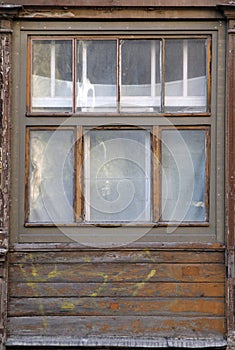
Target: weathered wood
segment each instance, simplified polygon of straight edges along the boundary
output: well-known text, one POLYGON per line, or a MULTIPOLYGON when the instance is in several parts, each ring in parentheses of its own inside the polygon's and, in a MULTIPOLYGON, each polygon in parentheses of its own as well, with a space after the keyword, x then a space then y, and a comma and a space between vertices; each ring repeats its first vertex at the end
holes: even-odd
MULTIPOLYGON (((73 347, 77 349, 79 347, 86 347, 87 350, 98 349, 102 349, 107 347, 127 349, 150 349, 154 348, 155 349, 170 348, 175 350, 179 348, 188 348, 192 349, 199 348, 219 348, 223 348, 227 345, 226 339, 222 336, 202 338, 191 337, 184 337, 180 338, 176 336, 174 337, 164 337, 140 336, 136 337, 126 336, 114 336, 116 337, 108 336, 95 336, 81 337, 59 336, 55 337, 47 336, 16 336, 8 339, 6 345, 11 347, 9 349, 16 350, 20 349, 24 346, 30 346, 30 350, 36 350, 39 345, 41 350, 48 350, 48 347, 57 346, 65 348, 66 347, 73 347)), ((233 350, 235 347, 227 349, 228 350, 233 350)))
POLYGON ((88 298, 30 298, 12 299, 10 304, 9 311, 9 316, 58 316, 62 315, 69 316, 111 316, 115 315, 124 316, 132 315, 139 316, 167 316, 171 315, 178 316, 224 316, 225 310, 225 304, 223 299, 197 299, 157 298, 105 298, 92 297, 88 298))
POLYGON ((223 265, 215 264, 150 264, 143 263, 129 264, 120 263, 120 264, 111 263, 107 264, 105 263, 93 264, 89 263, 77 264, 58 264, 44 264, 43 265, 35 264, 30 265, 26 264, 10 266, 10 277, 12 281, 17 282, 103 282, 143 282, 150 281, 158 282, 165 281, 172 282, 176 281, 181 282, 224 282, 225 274, 225 268, 223 265))
POLYGON ((85 297, 89 296, 112 297, 177 297, 207 298, 208 297, 223 298, 225 293, 224 289, 225 289, 224 283, 171 283, 167 282, 155 283, 150 282, 128 283, 58 283, 22 283, 16 282, 9 285, 9 293, 12 298, 17 297, 17 298, 28 297, 28 298, 35 297, 85 297))
MULTIPOLYGON (((90 0, 88 3, 87 0, 78 0, 80 1, 72 0, 57 0, 56 3, 57 6, 75 6, 96 7, 117 7, 152 7, 150 8, 159 7, 168 7, 166 6, 175 7, 214 7, 218 4, 217 0, 197 0, 197 3, 190 0, 158 0, 157 2, 154 0, 133 0, 128 2, 128 3, 124 0, 90 0)), ((45 6, 52 6, 56 4, 52 1, 40 0, 35 0, 32 5, 32 0, 8 0, 7 4, 21 5, 45 6)), ((218 3, 222 4, 226 4, 227 2, 226 0, 222 0, 218 3)))
POLYGON ((48 316, 43 316, 39 317, 13 317, 9 319, 8 327, 9 337, 16 335, 25 336, 41 336, 45 335, 54 336, 67 336, 76 337, 81 336, 85 337, 90 335, 95 336, 144 336, 159 337, 164 336, 181 338, 179 337, 207 338, 221 336, 225 334, 226 328, 224 317, 173 317, 153 316, 149 317, 143 316, 139 317, 133 316, 92 316, 88 317, 70 316, 56 316, 52 317, 48 316))
POLYGON ((13 253, 8 256, 11 264, 33 264, 66 263, 108 263, 113 262, 118 263, 122 263, 126 262, 131 263, 167 263, 171 262, 178 263, 217 263, 224 264, 224 252, 202 252, 182 251, 180 252, 172 250, 168 251, 153 251, 146 249, 137 251, 132 250, 120 251, 117 250, 113 251, 85 251, 43 252, 36 252, 32 253, 20 252, 13 253))

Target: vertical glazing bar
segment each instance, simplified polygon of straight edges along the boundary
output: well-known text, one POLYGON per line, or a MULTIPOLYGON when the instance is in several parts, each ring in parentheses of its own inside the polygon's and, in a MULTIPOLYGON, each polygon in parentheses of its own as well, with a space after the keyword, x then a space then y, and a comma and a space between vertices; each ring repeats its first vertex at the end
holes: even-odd
POLYGON ((208 222, 209 222, 209 210, 210 206, 209 205, 210 183, 210 151, 211 147, 210 132, 210 128, 208 127, 206 128, 205 137, 205 164, 206 168, 205 175, 206 173, 205 179, 206 183, 205 184, 205 221, 208 222))
POLYGON ((79 125, 76 130, 76 137, 74 151, 75 163, 74 161, 75 166, 74 183, 74 207, 76 223, 82 221, 83 207, 83 183, 82 179, 83 175, 83 162, 84 158, 83 151, 83 128, 79 125))
POLYGON ((32 55, 33 49, 33 42, 31 38, 28 42, 27 47, 27 88, 26 86, 27 91, 26 100, 27 98, 26 104, 27 112, 31 112, 32 110, 32 97, 33 91, 32 93, 33 87, 33 71, 32 66, 33 68, 33 61, 32 63, 33 57, 33 53, 32 55))
POLYGON ((117 111, 120 112, 120 102, 121 96, 120 98, 121 92, 121 48, 123 40, 117 39, 117 111))
POLYGON ((29 201, 30 185, 29 177, 30 157, 30 129, 28 128, 26 128, 26 138, 25 157, 25 205, 24 210, 25 208, 24 217, 24 221, 25 223, 28 222, 29 218, 29 209, 30 205, 29 201))
POLYGON ((84 148, 85 146, 84 153, 85 157, 84 158, 84 174, 85 190, 84 188, 85 193, 85 197, 84 201, 85 207, 85 221, 89 221, 90 219, 90 207, 91 197, 90 193, 91 179, 90 157, 90 151, 91 153, 90 144, 90 135, 89 131, 85 133, 84 138, 84 148))
POLYGON ((183 42, 183 96, 186 97, 187 97, 188 93, 188 42, 189 41, 185 40, 183 42))
POLYGON ((161 107, 161 112, 164 112, 165 110, 165 39, 162 39, 160 42, 160 67, 161 85, 161 104, 160 109, 161 107))
POLYGON ((206 42, 206 66, 206 77, 207 81, 206 86, 207 91, 206 92, 207 100, 207 104, 206 111, 209 113, 211 110, 211 40, 208 38, 206 42))
POLYGON ((56 77, 55 76, 55 69, 56 71, 55 64, 55 41, 53 41, 55 40, 51 41, 51 97, 54 98, 55 96, 55 81, 56 77))
POLYGON ((156 95, 156 42, 157 41, 153 40, 151 42, 151 96, 153 99, 156 95))
POLYGON ((150 217, 149 216, 149 211, 151 216, 151 199, 152 201, 151 194, 151 151, 150 142, 149 133, 146 133, 145 138, 145 188, 147 208, 145 208, 145 216, 144 220, 149 220, 150 222, 152 218, 150 217), (150 211, 146 209, 148 209, 149 207, 150 211))
POLYGON ((72 91, 73 97, 72 96, 73 100, 72 112, 75 113, 76 111, 76 105, 77 87, 76 89, 77 83, 76 85, 77 79, 77 41, 74 37, 72 40, 72 48, 73 52, 72 59, 72 79, 73 93, 72 91))
POLYGON ((87 43, 85 42, 83 42, 82 49, 82 83, 84 84, 86 83, 87 75, 87 43))
POLYGON ((153 189, 151 192, 153 193, 151 198, 153 205, 152 211, 153 213, 153 220, 155 223, 158 222, 161 214, 160 204, 161 186, 161 173, 160 162, 161 156, 160 141, 159 136, 160 138, 160 131, 158 126, 154 126, 152 132, 152 185, 153 189))

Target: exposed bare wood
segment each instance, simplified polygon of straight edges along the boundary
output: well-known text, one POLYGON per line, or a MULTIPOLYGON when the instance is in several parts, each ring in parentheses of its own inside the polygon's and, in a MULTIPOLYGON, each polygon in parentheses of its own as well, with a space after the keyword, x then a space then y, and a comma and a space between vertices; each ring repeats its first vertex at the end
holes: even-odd
POLYGON ((9 231, 9 211, 10 205, 9 201, 10 187, 10 163, 11 151, 10 147, 11 107, 11 70, 12 66, 11 62, 12 38, 12 15, 16 14, 13 8, 13 13, 11 12, 3 17, 0 10, 0 26, 1 30, 0 39, 0 113, 1 120, 0 131, 0 150, 1 154, 0 185, 0 254, 0 349, 3 350, 6 337, 7 301, 8 264, 7 260, 9 231))
MULTIPOLYGON (((147 242, 147 249, 152 250, 168 250, 174 248, 175 251, 189 250, 195 252, 196 250, 199 251, 211 252, 212 251, 225 251, 225 247, 223 243, 216 242, 212 243, 208 243, 188 242, 147 242)), ((73 251, 71 250, 77 251, 78 249, 87 252, 88 248, 83 246, 76 243, 53 243, 49 242, 47 243, 33 242, 28 243, 20 244, 11 244, 11 251, 31 252, 40 251, 73 251)), ((146 249, 146 242, 140 242, 142 241, 119 248, 122 250, 132 250, 137 251, 140 249, 146 249)), ((106 248, 105 251, 113 251, 113 248, 106 248)), ((97 248, 89 248, 90 251, 97 250, 97 248)))
POLYGON ((108 297, 101 297, 80 298, 22 298, 12 299, 10 305, 8 312, 10 317, 29 316, 77 316, 114 316, 112 315, 126 316, 130 315, 137 316, 169 316, 169 314, 181 317, 182 316, 208 316, 212 317, 217 316, 224 316, 225 310, 224 299, 195 299, 191 298, 187 299, 171 298, 140 298, 136 297, 132 298, 108 297))
POLYGON ((84 208, 83 207, 83 157, 84 159, 83 150, 83 131, 82 127, 78 127, 76 131, 75 150, 75 184, 74 209, 75 215, 78 222, 82 220, 82 216, 84 208))
POLYGON ((71 337, 77 337, 82 334, 83 337, 94 336, 109 336, 113 337, 124 336, 140 337, 138 336, 165 337, 176 337, 178 338, 185 337, 197 339, 204 338, 212 338, 223 337, 226 331, 225 321, 224 317, 216 317, 212 319, 211 317, 178 317, 172 316, 168 317, 158 316, 145 316, 140 317, 132 316, 99 316, 82 317, 76 316, 41 316, 39 317, 14 317, 9 319, 8 330, 9 328, 9 338, 15 335, 20 337, 27 336, 29 337, 34 336, 68 336, 68 329, 71 337))
MULTIPOLYGON (((58 336, 54 337, 50 336, 12 336, 7 342, 8 346, 37 346, 61 346, 65 347, 67 346, 84 347, 84 346, 93 348, 96 347, 109 347, 144 348, 168 348, 166 347, 175 348, 207 348, 218 347, 220 348, 226 346, 226 340, 220 336, 215 336, 207 338, 185 337, 164 337, 140 336, 136 337, 128 336, 114 336, 116 337, 108 336, 91 336, 79 338, 80 337, 58 336)), ((233 350, 235 348, 229 348, 229 350, 233 350)))
POLYGON ((166 281, 171 282, 177 281, 180 282, 223 282, 225 277, 225 269, 223 265, 203 264, 148 264, 141 263, 133 264, 117 264, 113 263, 107 264, 106 263, 100 264, 57 264, 50 264, 38 265, 34 264, 30 265, 10 266, 10 273, 12 281, 25 282, 88 282, 137 282, 149 280, 156 282, 166 281))
POLYGON ((170 262, 179 263, 199 263, 209 263, 213 264, 215 263, 224 264, 224 252, 199 252, 186 251, 178 252, 173 250, 167 251, 153 251, 146 249, 138 251, 130 250, 121 251, 123 250, 105 251, 92 251, 52 252, 37 252, 33 253, 19 252, 11 254, 9 257, 11 264, 35 264, 72 263, 126 263, 172 263, 170 262))
MULTIPOLYGON (((166 0, 168 1, 160 0, 157 1, 153 0, 133 0, 128 2, 128 3, 124 0, 90 0, 89 3, 85 0, 78 0, 80 1, 72 0, 67 1, 63 0, 57 0, 55 5, 65 7, 74 6, 95 7, 147 7, 155 8, 162 7, 196 7, 214 7, 218 4, 218 0, 198 0, 196 3, 190 0, 166 0)), ((33 3, 29 0, 10 0, 2 2, 2 8, 4 8, 4 4, 9 4, 29 6, 33 3)), ((33 4, 35 6, 53 6, 55 2, 51 1, 41 0, 36 0, 33 4)), ((225 0, 221 0, 219 4, 224 4, 229 3, 225 0)))
POLYGON ((39 297, 77 297, 77 298, 90 296, 91 297, 99 295, 101 297, 149 297, 174 298, 178 297, 181 298, 185 297, 190 298, 224 298, 225 290, 224 283, 176 283, 166 282, 154 283, 150 282, 142 283, 110 283, 108 282, 104 284, 102 283, 42 283, 32 282, 28 283, 12 282, 9 287, 10 289, 10 294, 12 298, 31 298, 35 297, 35 293, 39 297))

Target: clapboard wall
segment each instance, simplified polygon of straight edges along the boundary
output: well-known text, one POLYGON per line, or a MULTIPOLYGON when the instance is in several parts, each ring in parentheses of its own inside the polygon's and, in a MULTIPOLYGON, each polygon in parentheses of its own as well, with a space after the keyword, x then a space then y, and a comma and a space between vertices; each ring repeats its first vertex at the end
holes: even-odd
POLYGON ((164 341, 168 339, 185 339, 221 338, 226 334, 225 315, 225 268, 223 251, 183 250, 123 250, 93 250, 14 252, 10 254, 9 283, 8 336, 9 343, 17 344, 17 339, 23 339, 29 344, 31 340, 37 341, 35 337, 39 337, 45 341, 51 337, 58 342, 62 339, 65 343, 70 341, 80 342, 85 339, 96 341, 100 338, 100 343, 109 341, 109 337, 116 338, 125 345, 132 336, 137 339, 155 337, 164 341))

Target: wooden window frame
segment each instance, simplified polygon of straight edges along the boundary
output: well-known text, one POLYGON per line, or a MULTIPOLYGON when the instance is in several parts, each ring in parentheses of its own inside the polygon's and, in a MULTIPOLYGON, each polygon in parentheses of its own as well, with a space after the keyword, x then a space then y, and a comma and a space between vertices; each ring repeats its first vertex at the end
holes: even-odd
MULTIPOLYGON (((101 21, 95 23, 87 21, 85 30, 84 23, 76 22, 68 22, 65 29, 63 22, 46 22, 38 23, 25 21, 15 24, 16 35, 13 43, 16 53, 18 53, 22 63, 19 71, 18 60, 13 60, 13 92, 17 97, 13 102, 13 155, 14 159, 12 171, 19 176, 12 185, 12 194, 20 200, 12 201, 11 212, 11 221, 12 243, 17 244, 38 243, 75 244, 62 233, 58 227, 43 227, 39 225, 34 227, 25 225, 24 211, 25 157, 21 158, 26 149, 25 137, 27 128, 32 127, 68 126, 72 127, 77 126, 81 137, 82 128, 119 125, 123 126, 132 125, 145 128, 154 127, 164 127, 170 125, 177 127, 210 127, 211 146, 210 157, 210 194, 209 198, 210 206, 208 214, 209 220, 207 224, 199 226, 182 225, 171 231, 168 230, 169 226, 159 222, 155 225, 151 225, 151 230, 143 241, 143 246, 159 245, 177 242, 205 244, 206 243, 224 242, 224 209, 223 205, 224 191, 223 183, 224 165, 224 145, 221 141, 217 143, 218 134, 224 131, 224 101, 223 97, 224 75, 223 70, 216 67, 224 67, 224 27, 219 25, 218 21, 213 20, 208 22, 177 22, 171 21, 162 23, 161 29, 155 21, 111 23, 105 23, 101 21), (211 37, 210 45, 211 55, 207 62, 209 74, 207 96, 209 109, 204 113, 96 113, 87 112, 69 113, 30 113, 29 108, 29 96, 27 92, 30 86, 29 75, 29 66, 25 63, 30 61, 30 50, 27 51, 29 38, 36 37, 40 38, 45 37, 69 38, 73 37, 86 38, 111 38, 119 36, 123 38, 156 38, 160 37, 171 38, 192 38, 211 37), (20 97, 17 89, 22 84, 20 97)), ((77 225, 84 232, 84 226, 79 222, 80 214, 83 210, 83 201, 82 194, 75 193, 77 225)), ((79 163, 75 169, 78 186, 82 185, 80 172, 81 167, 79 163)), ((80 143, 75 149, 81 155, 84 146, 80 143)), ((93 232, 100 226, 106 231, 106 225, 92 225, 93 232)), ((152 190, 156 193, 159 185, 156 180, 152 190)), ((153 138, 152 147, 156 147, 156 142, 153 138)), ((159 214, 156 210, 155 217, 156 222, 159 214)), ((154 195, 156 199, 155 207, 159 199, 154 195)), ((83 162, 82 155, 79 161, 83 162)), ((74 226, 67 228, 73 230, 74 226)), ((126 230, 125 225, 122 232, 126 230)), ((138 225, 134 227, 138 230, 138 225)), ((109 226, 108 230, 113 228, 109 226)))
MULTIPOLYGON (((152 164, 149 170, 151 174, 151 182, 149 190, 151 213, 152 220, 144 222, 144 225, 149 224, 163 226, 209 226, 209 196, 210 148, 210 126, 154 126, 150 128, 145 128, 122 126, 110 126, 91 128, 85 130, 81 126, 65 127, 34 127, 26 127, 26 153, 25 157, 26 161, 25 186, 25 227, 62 226, 91 225, 104 224, 112 227, 116 224, 124 226, 130 225, 130 221, 126 223, 121 221, 111 222, 107 221, 101 222, 93 222, 89 219, 89 215, 87 205, 85 206, 84 201, 87 195, 84 198, 84 171, 87 172, 86 166, 83 162, 86 149, 84 147, 88 140, 84 141, 89 131, 96 130, 110 130, 114 131, 127 130, 141 130, 150 132, 150 139, 151 149, 149 149, 150 154, 150 164, 152 164), (30 157, 30 131, 54 131, 63 130, 72 130, 75 136, 74 143, 74 193, 73 198, 74 222, 66 224, 37 222, 29 222, 29 211, 30 205, 29 201, 30 183, 29 173, 30 165, 29 159, 30 157), (205 159, 206 169, 205 174, 205 197, 206 217, 205 221, 184 221, 180 222, 168 221, 163 221, 161 218, 161 165, 161 132, 164 130, 204 130, 206 134, 205 145, 206 152, 205 159), (157 165, 154 159, 158 159, 157 165), (153 193, 152 197, 150 193, 153 193)), ((131 223, 137 225, 141 225, 141 222, 135 221, 131 223)))
MULTIPOLYGON (((155 35, 151 36, 147 35, 139 36, 141 35, 129 36, 125 35, 113 36, 99 36, 98 34, 95 36, 57 36, 48 37, 42 36, 29 36, 27 47, 28 54, 27 77, 27 102, 26 104, 27 116, 49 116, 89 116, 89 115, 96 116, 105 115, 110 116, 131 115, 135 115, 170 116, 188 116, 192 115, 203 116, 209 116, 211 112, 211 35, 179 35, 175 36, 171 35, 163 35, 159 36, 155 35), (205 111, 178 111, 170 112, 164 111, 166 102, 165 89, 165 75, 164 71, 165 57, 165 41, 169 39, 174 40, 190 40, 204 39, 206 44, 206 97, 205 111), (49 111, 32 111, 32 46, 33 42, 38 40, 43 41, 51 41, 68 40, 72 41, 72 85, 73 89, 72 100, 72 112, 65 111, 63 112, 49 111), (76 102, 77 96, 76 82, 77 80, 76 72, 77 42, 81 40, 82 41, 103 41, 108 41, 112 40, 116 41, 117 47, 117 68, 116 72, 117 78, 116 85, 117 83, 116 104, 116 112, 111 112, 95 110, 93 112, 89 107, 85 107, 85 111, 81 111, 77 110, 76 102), (138 110, 138 107, 133 107, 136 111, 134 112, 125 110, 125 106, 122 107, 120 102, 121 100, 121 57, 120 50, 122 40, 159 40, 161 49, 161 62, 160 66, 161 74, 161 79, 160 83, 161 87, 161 93, 159 97, 160 101, 160 111, 150 111, 138 110)), ((183 55, 183 94, 182 98, 186 97, 185 81, 186 77, 185 76, 187 68, 187 62, 184 48, 183 55)), ((147 105, 140 108, 148 109, 147 105)), ((153 81, 151 77, 151 91, 153 81)), ((138 100, 140 96, 133 96, 138 100)), ((151 67, 152 65, 152 53, 151 55, 151 67)), ((171 99, 180 97, 170 97, 171 99)))

